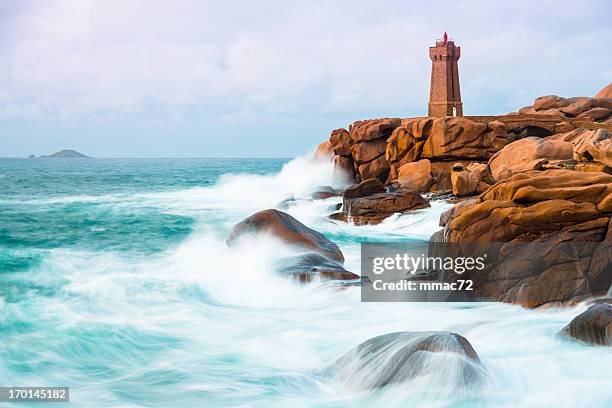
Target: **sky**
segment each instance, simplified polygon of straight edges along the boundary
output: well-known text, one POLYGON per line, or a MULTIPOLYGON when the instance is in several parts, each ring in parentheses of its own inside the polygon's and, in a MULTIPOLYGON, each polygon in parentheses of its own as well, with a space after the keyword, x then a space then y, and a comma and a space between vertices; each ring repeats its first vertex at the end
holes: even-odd
POLYGON ((293 157, 309 151, 329 136, 330 131, 365 118, 423 116, 427 111, 431 63, 427 50, 446 30, 461 48, 459 67, 464 115, 503 114, 530 104, 539 95, 592 96, 612 80, 612 26, 609 22, 612 6, 610 0, 560 1, 339 1, 71 0, 12 1, 0 0, 0 157, 49 154, 68 147, 96 157, 293 157))

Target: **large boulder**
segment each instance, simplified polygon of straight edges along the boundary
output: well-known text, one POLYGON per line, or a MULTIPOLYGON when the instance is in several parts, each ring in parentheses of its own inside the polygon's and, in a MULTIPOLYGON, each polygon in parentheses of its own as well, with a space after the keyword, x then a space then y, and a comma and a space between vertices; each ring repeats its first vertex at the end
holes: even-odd
POLYGON ((609 167, 612 167, 612 132, 602 129, 585 133, 582 139, 576 143, 574 150, 575 159, 579 161, 592 161, 597 162, 609 167))
POLYGON ((349 133, 346 129, 341 128, 331 131, 330 142, 333 148, 334 154, 342 156, 351 156, 351 143, 349 133))
MULTIPOLYGON (((402 121, 398 118, 385 118, 354 122, 349 128, 350 153, 356 166, 356 175, 358 181, 365 180, 371 178, 378 178, 385 183, 389 174, 389 163, 385 156, 387 140, 391 135, 395 128, 399 127, 402 121)), ((336 138, 340 138, 339 134, 336 138)))
POLYGON ((434 181, 431 175, 431 165, 430 161, 426 159, 423 159, 416 162, 406 163, 399 168, 397 182, 404 188, 420 192, 427 192, 433 183, 434 181))
POLYGON ((508 138, 503 126, 496 126, 489 128, 487 124, 473 121, 462 117, 444 117, 434 119, 431 129, 430 135, 423 145, 422 158, 437 159, 454 159, 458 158, 479 159, 487 159, 508 143, 508 138))
POLYGON ((382 138, 387 139, 391 134, 395 128, 401 125, 401 119, 397 118, 381 118, 383 119, 378 119, 359 121, 354 122, 349 128, 350 138, 353 142, 376 140, 382 138))
POLYGON ((305 253, 307 254, 297 255, 292 257, 279 259, 277 271, 283 275, 287 275, 292 279, 304 283, 308 283, 317 280, 321 281, 336 280, 355 280, 360 278, 360 276, 346 270, 342 265, 327 258, 317 253, 305 253))
POLYGON ((458 197, 467 196, 481 193, 487 189, 491 185, 485 182, 487 178, 487 165, 475 163, 466 166, 461 163, 455 163, 452 168, 451 174, 452 194, 458 197))
POLYGON ((610 83, 596 94, 594 97, 595 98, 612 98, 612 83, 610 83))
POLYGON ((458 334, 449 332, 398 332, 381 335, 365 341, 339 358, 330 367, 331 374, 348 387, 357 391, 375 390, 390 385, 405 383, 408 387, 411 380, 418 379, 436 380, 436 384, 443 384, 449 392, 460 390, 476 385, 485 378, 485 370, 476 352, 467 339, 458 334))
POLYGON ((612 98, 595 98, 579 97, 577 98, 570 98, 571 103, 565 107, 559 108, 559 111, 570 117, 589 117, 593 120, 600 120, 605 118, 609 115, 612 108, 612 98), (595 109, 597 109, 589 114, 586 113, 595 109))
POLYGON ((386 139, 376 139, 376 140, 364 142, 359 142, 352 145, 351 151, 353 159, 357 164, 361 164, 369 162, 379 157, 384 155, 386 148, 386 139))
POLYGON ((589 307, 587 310, 576 317, 561 331, 561 334, 578 340, 582 342, 591 344, 612 346, 612 305, 606 304, 596 304, 589 307))
POLYGON ((564 107, 570 104, 570 102, 568 99, 555 95, 546 95, 548 96, 543 96, 536 98, 533 105, 533 109, 536 111, 541 111, 558 108, 564 107))
POLYGON ((372 178, 363 181, 346 189, 343 195, 343 199, 351 199, 363 197, 378 193, 381 193, 387 191, 384 185, 378 178, 372 178))
POLYGON ((360 225, 371 224, 377 224, 392 215, 398 213, 404 213, 413 210, 430 207, 430 204, 418 192, 401 188, 395 191, 389 192, 379 193, 358 198, 348 199, 345 197, 343 201, 343 212, 332 214, 331 218, 360 225))
POLYGON ((605 295, 612 283, 612 223, 612 176, 602 173, 590 173, 567 170, 547 170, 521 173, 504 182, 499 182, 483 192, 477 200, 473 200, 440 218, 444 225, 444 231, 436 236, 436 240, 460 244, 471 243, 482 244, 481 252, 503 255, 498 259, 492 259, 486 271, 475 272, 469 276, 475 283, 474 295, 531 307, 552 303, 575 303, 589 297, 605 295))
POLYGON ((343 254, 337 245, 318 232, 309 228, 287 213, 273 209, 267 209, 254 214, 244 219, 234 226, 226 242, 229 247, 237 242, 239 238, 247 234, 252 234, 265 232, 273 235, 288 244, 321 254, 331 260, 342 263, 344 262, 343 254))
POLYGON ((611 110, 603 107, 595 107, 581 113, 576 116, 578 118, 586 118, 595 121, 603 120, 610 116, 611 110))
POLYGON ((573 158, 573 147, 571 143, 560 140, 543 139, 535 137, 528 137, 523 139, 512 142, 496 153, 489 159, 488 164, 489 171, 495 181, 505 180, 514 174, 532 170, 537 170, 542 168, 542 166, 552 160, 568 160, 573 158))
POLYGON ((577 97, 565 98, 555 95, 549 95, 536 98, 533 105, 524 107, 519 109, 518 113, 528 115, 553 115, 559 117, 560 122, 556 125, 553 133, 567 132, 577 127, 586 127, 590 129, 596 129, 600 127, 595 124, 607 121, 612 110, 612 98, 605 96, 605 89, 594 98, 584 97, 577 97), (577 118, 577 122, 572 121, 577 118))

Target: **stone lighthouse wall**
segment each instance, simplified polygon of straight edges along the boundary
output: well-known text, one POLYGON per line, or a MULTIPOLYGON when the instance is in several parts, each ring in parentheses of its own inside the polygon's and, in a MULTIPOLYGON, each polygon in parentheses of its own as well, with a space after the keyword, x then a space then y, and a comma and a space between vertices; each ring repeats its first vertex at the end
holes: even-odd
POLYGON ((463 116, 463 112, 460 91, 458 68, 458 61, 460 57, 460 47, 455 46, 454 41, 437 41, 435 47, 430 47, 429 54, 432 61, 432 66, 431 83, 428 116, 438 117, 447 116, 463 116))

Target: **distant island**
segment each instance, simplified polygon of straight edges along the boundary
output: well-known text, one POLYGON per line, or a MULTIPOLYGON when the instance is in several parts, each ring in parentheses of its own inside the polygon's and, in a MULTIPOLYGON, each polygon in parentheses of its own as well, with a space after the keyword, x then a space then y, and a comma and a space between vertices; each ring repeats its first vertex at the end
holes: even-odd
MULTIPOLYGON (((64 149, 50 155, 44 155, 38 157, 40 158, 89 158, 89 156, 87 156, 75 150, 69 149, 64 149)), ((35 156, 30 154, 29 158, 34 158, 35 156)))

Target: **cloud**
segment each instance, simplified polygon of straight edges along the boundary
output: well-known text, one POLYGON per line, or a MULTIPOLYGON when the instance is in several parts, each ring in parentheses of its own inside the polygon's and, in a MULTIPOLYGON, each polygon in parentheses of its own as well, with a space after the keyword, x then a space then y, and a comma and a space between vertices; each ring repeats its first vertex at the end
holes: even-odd
POLYGON ((288 2, 266 1, 160 1, 48 0, 3 5, 0 37, 0 119, 20 121, 52 120, 63 121, 119 119, 130 121, 167 120, 226 123, 232 117, 253 122, 255 133, 265 131, 256 125, 259 120, 267 127, 270 117, 283 117, 305 122, 314 116, 353 117, 399 114, 404 116, 422 114, 426 111, 430 65, 426 50, 446 27, 462 48, 460 72, 466 114, 499 113, 519 108, 542 93, 591 94, 610 80, 612 63, 608 40, 612 33, 606 18, 612 10, 608 1, 589 1, 578 5, 569 1, 462 2, 443 1, 430 4, 387 1, 302 1, 288 2))

